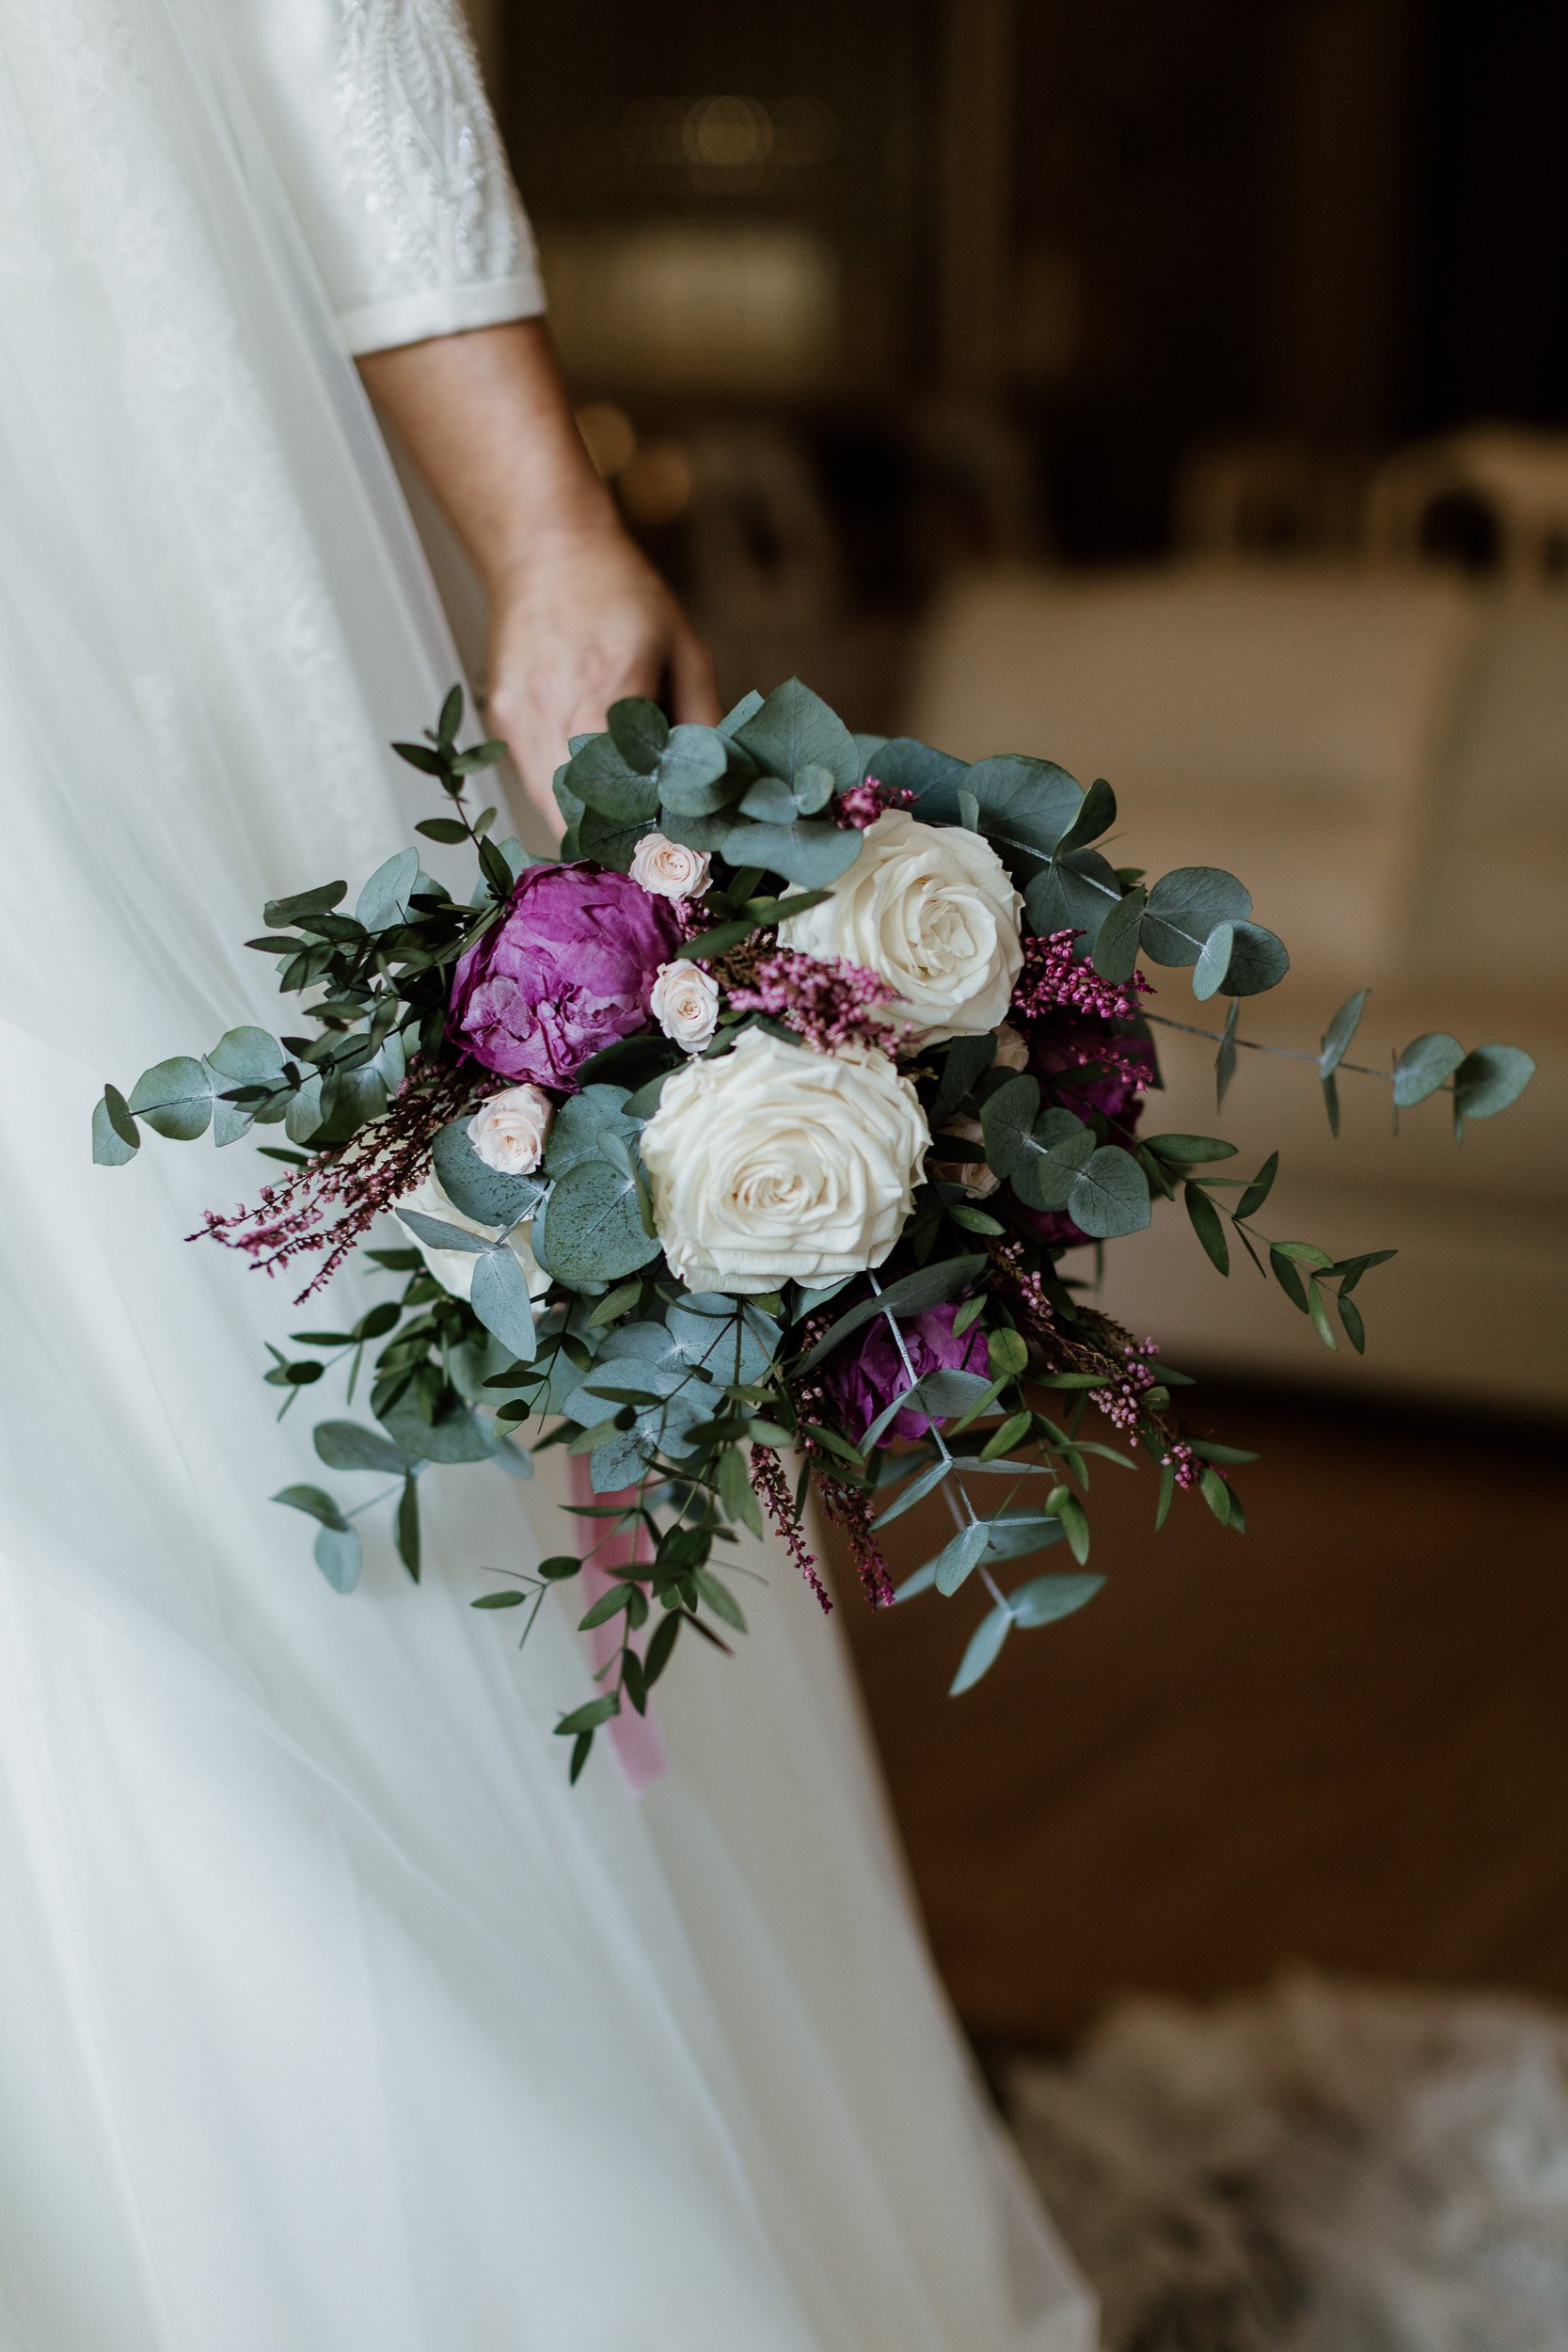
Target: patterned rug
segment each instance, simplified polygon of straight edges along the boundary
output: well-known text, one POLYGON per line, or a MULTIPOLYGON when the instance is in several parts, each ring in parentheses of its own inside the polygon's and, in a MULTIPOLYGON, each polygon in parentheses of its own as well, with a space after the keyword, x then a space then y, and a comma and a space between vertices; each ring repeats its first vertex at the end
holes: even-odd
POLYGON ((1522 2000, 1390 1992, 1305 1978, 1210 2009, 1144 1999, 1119 2005, 1087 2043, 1063 2065, 1016 2059, 1005 2073, 1005 2095, 1025 2158, 1075 2254, 1102 2296, 1105 2352, 1568 2352, 1568 2020, 1522 2000))

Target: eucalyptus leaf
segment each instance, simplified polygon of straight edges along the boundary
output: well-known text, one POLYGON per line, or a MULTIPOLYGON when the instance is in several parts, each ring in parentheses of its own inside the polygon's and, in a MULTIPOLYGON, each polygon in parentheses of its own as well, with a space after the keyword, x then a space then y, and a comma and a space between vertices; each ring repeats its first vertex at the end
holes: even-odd
POLYGON ((763 707, 764 698, 758 691, 752 690, 736 703, 720 723, 718 731, 727 739, 733 738, 738 728, 763 707))
POLYGON ((514 1175, 493 1168, 480 1157, 468 1134, 468 1119, 459 1117, 439 1131, 433 1149, 433 1163, 436 1176, 458 1211, 483 1225, 508 1229, 532 1212, 546 1188, 538 1175, 514 1175))
POLYGON ((1148 1227, 1151 1214, 1148 1181, 1136 1161, 1119 1146, 1101 1146, 1075 1178, 1067 1202, 1069 1214, 1085 1234, 1100 1240, 1117 1238, 1148 1227))
POLYGON ((689 816, 703 816, 720 809, 735 797, 736 785, 730 774, 728 745, 719 730, 685 722, 672 731, 657 766, 658 795, 663 807, 689 816))
POLYGON ((425 1421, 411 1391, 376 1416, 385 1432, 411 1461, 427 1461, 442 1465, 465 1464, 487 1460, 498 1451, 499 1436, 465 1405, 450 1406, 437 1414, 434 1422, 425 1421))
POLYGON ((351 1526, 338 1527, 323 1524, 314 1539, 313 1553, 316 1564, 333 1589, 344 1595, 351 1593, 358 1582, 362 1563, 362 1543, 358 1531, 351 1526))
POLYGON ((606 1132, 618 1132, 628 1141, 635 1139, 636 1124, 626 1114, 627 1090, 623 1086, 599 1082, 584 1086, 561 1106, 550 1132, 545 1158, 545 1172, 551 1180, 558 1179, 581 1163, 597 1159, 601 1153, 601 1136, 606 1132))
POLYGON ((206 1057, 211 1070, 233 1085, 275 1085, 283 1078, 284 1052, 277 1038, 258 1026, 245 1026, 227 1031, 206 1057))
POLYGON ((819 820, 801 819, 790 824, 745 822, 729 826, 722 838, 722 852, 732 865, 757 865, 804 888, 825 887, 840 878, 861 854, 862 835, 857 830, 819 820))
POLYGON ((1093 850, 1078 850, 1052 859, 1024 887, 1025 910, 1031 929, 1043 938, 1068 929, 1084 932, 1089 950, 1097 944, 1100 928, 1122 898, 1120 883, 1107 861, 1093 850))
POLYGON ((1115 793, 1106 780, 1098 778, 1087 787, 1072 821, 1054 845, 1058 853, 1077 850, 1100 838, 1116 821, 1117 810, 1115 793))
POLYGON ((1259 994, 1277 985, 1291 967, 1289 952, 1281 939, 1266 927, 1248 921, 1235 924, 1230 956, 1223 986, 1232 997, 1259 994))
POLYGON ((420 857, 418 850, 410 847, 394 854, 378 866, 364 883, 355 906, 356 918, 370 932, 400 928, 409 921, 411 895, 419 883, 420 857))
POLYGON ((1101 1575, 1089 1574, 1052 1573, 1031 1581, 1010 1595, 1009 1605, 1015 1623, 1031 1629, 1055 1621, 1083 1607, 1095 1597, 1106 1580, 1101 1575))
POLYGON ((1015 1621, 1012 1612, 1006 1604, 999 1604, 990 1611, 979 1625, 966 1648, 948 1695, 960 1695, 975 1685, 995 1662, 1015 1621))
POLYGON ((183 1055, 158 1063, 143 1074, 128 1098, 128 1109, 160 1135, 174 1140, 195 1140, 205 1133, 211 1120, 214 1093, 213 1080, 203 1062, 183 1055))
POLYGON ((941 1261, 918 1269, 885 1286, 879 1295, 863 1300, 841 1315, 815 1344, 800 1365, 800 1374, 811 1369, 854 1332, 882 1313, 912 1314, 955 1296, 984 1272, 990 1260, 982 1253, 941 1261))
POLYGON ((1222 869, 1196 866, 1174 869, 1157 881, 1149 891, 1142 926, 1142 946, 1153 961, 1168 966, 1195 965, 1215 926, 1224 923, 1240 924, 1251 916, 1252 896, 1236 878, 1222 869))
POLYGON ((1238 1057, 1236 1036, 1241 1000, 1232 998, 1215 1058, 1215 1082, 1216 1108, 1223 1107, 1224 1099, 1234 1077, 1238 1057))
POLYGON ((735 1300, 722 1294, 691 1293, 668 1309, 665 1328, 672 1354, 676 1360, 702 1366, 721 1386, 750 1385, 764 1379, 776 1357, 783 1334, 779 1322, 743 1299, 735 1300))
POLYGON ((512 1248, 502 1244, 485 1254, 476 1266, 470 1295, 471 1309, 482 1324, 521 1362, 532 1360, 538 1347, 532 1304, 524 1269, 512 1248))
POLYGON ((832 770, 819 762, 809 762, 795 773, 792 786, 794 801, 801 815, 816 816, 827 807, 837 787, 837 780, 832 770))
POLYGON ((1009 1078, 987 1098, 981 1111, 981 1125, 987 1159, 993 1171, 1004 1178, 1010 1177, 1024 1152, 1025 1146, 1039 1112, 1040 1091, 1037 1081, 1022 1073, 1009 1078))
POLYGON ((310 1516, 323 1525, 341 1530, 346 1529, 349 1523, 334 1499, 323 1489, 312 1485, 299 1484, 284 1488, 271 1498, 274 1502, 310 1516))
POLYGON ((791 826, 800 814, 791 785, 777 776, 762 775, 748 787, 739 803, 740 812, 745 818, 764 824, 791 826))
POLYGON ((1211 932, 1194 968, 1193 993, 1197 1000, 1206 1001, 1217 993, 1224 985, 1229 969, 1236 942, 1236 927, 1231 921, 1221 921, 1211 932))
MULTIPOLYGON (((1393 1101, 1399 1108, 1411 1107, 1439 1089, 1465 1060, 1465 1050, 1458 1041, 1446 1033, 1428 1033, 1415 1040, 1399 1057, 1395 1066, 1393 1083, 1393 1101)), ((140 1108, 133 1096, 132 1109, 140 1108)))
POLYGON ((321 1128, 323 1083, 320 1073, 314 1073, 303 1083, 288 1104, 285 1118, 285 1132, 293 1143, 304 1145, 312 1141, 321 1128))
POLYGON ((349 1421, 330 1421, 318 1424, 312 1434, 317 1455, 331 1468, 342 1470, 356 1470, 403 1475, 410 1468, 410 1457, 404 1448, 379 1433, 349 1421))
POLYGON ((1338 1068, 1355 1035, 1370 993, 1363 989, 1356 992, 1338 1007, 1322 1039, 1319 1069, 1321 1077, 1328 1079, 1338 1068))
POLYGON ((828 768, 841 787, 849 787, 861 778, 861 761, 852 736, 834 711, 798 678, 791 678, 766 697, 758 709, 733 730, 735 739, 768 771, 788 781, 806 766, 820 765, 828 768))
POLYGON ((1128 980, 1134 970, 1139 950, 1142 919, 1148 897, 1142 885, 1136 885, 1108 908, 1096 935, 1092 955, 1093 963, 1102 977, 1118 985, 1128 980))
POLYGON ((639 819, 649 822, 657 816, 659 803, 659 787, 651 774, 640 772, 627 764, 610 734, 597 735, 567 764, 565 784, 586 810, 622 823, 639 819))
POLYGON ((95 1106, 92 1118, 92 1156, 95 1164, 111 1167, 124 1165, 135 1156, 139 1147, 138 1132, 123 1095, 112 1086, 106 1086, 103 1096, 95 1106))
POLYGON ((399 1221, 422 1243, 436 1249, 455 1251, 482 1258, 493 1246, 491 1237, 475 1233, 402 1204, 395 1213, 399 1221))
POLYGON ((1091 1165, 1097 1149, 1094 1131, 1064 1106, 1054 1106, 1043 1114, 1024 1139, 1009 1181, 1023 1202, 1041 1212, 1068 1208, 1082 1173, 1091 1165))
POLYGON ((937 1590, 946 1597, 956 1594, 987 1550, 987 1529, 984 1522, 975 1520, 960 1528, 939 1554, 934 1566, 934 1581, 937 1590))
POLYGON ((1056 763, 1019 755, 1004 755, 976 761, 960 781, 978 802, 984 834, 1003 853, 1010 850, 1029 864, 1042 859, 1055 850, 1082 814, 1085 798, 1072 776, 1056 763))
POLYGON ((619 1280, 658 1257, 660 1242, 644 1231, 636 1184, 601 1158, 580 1160, 558 1182, 533 1226, 533 1248, 540 1263, 555 1278, 569 1283, 619 1280))
POLYGON ((1525 1050, 1505 1044, 1486 1044, 1467 1054, 1453 1073, 1456 1111, 1465 1119, 1491 1118, 1511 1105, 1528 1085, 1537 1065, 1525 1050))
POLYGON ((950 1112, 958 1108, 993 1064, 996 1048, 994 1034, 958 1037, 948 1047, 938 1089, 937 1106, 939 1113, 950 1112))
POLYGON ((883 1510, 873 1523, 874 1529, 880 1530, 926 1499, 945 1479, 953 1466, 948 1460, 940 1457, 923 1470, 903 1490, 893 1503, 883 1510))
POLYGON ((622 872, 628 871, 639 841, 651 827, 652 819, 634 817, 617 818, 588 806, 576 826, 574 853, 622 872))
POLYGON ((671 736, 669 722, 657 705, 645 697, 624 697, 610 706, 607 714, 609 733, 622 760, 638 773, 650 774, 657 769, 671 736))
POLYGON ((1195 1232, 1206 1253, 1221 1274, 1227 1277, 1229 1270, 1228 1246, 1220 1215, 1211 1198, 1195 1184, 1190 1183, 1184 1186, 1185 1206, 1195 1232))
POLYGON ((964 787, 968 763, 910 737, 884 739, 863 760, 863 773, 872 774, 886 787, 913 792, 916 803, 914 812, 924 822, 958 822, 958 789, 964 787))

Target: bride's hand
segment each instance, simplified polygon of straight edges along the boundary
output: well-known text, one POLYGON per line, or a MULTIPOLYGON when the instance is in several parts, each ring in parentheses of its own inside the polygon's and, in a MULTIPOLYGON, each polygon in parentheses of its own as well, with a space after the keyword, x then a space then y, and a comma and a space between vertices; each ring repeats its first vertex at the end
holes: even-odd
POLYGON ((550 783, 572 734, 602 729, 609 705, 628 694, 663 700, 673 720, 713 723, 720 715, 710 661, 673 598, 630 539, 583 446, 544 321, 527 319, 361 356, 360 369, 377 405, 400 431, 472 555, 488 592, 492 615, 487 722, 509 744, 532 803, 560 831, 550 783))
POLYGON ((711 660, 673 597, 615 520, 542 538, 522 563, 493 582, 486 722, 508 744, 531 801, 555 831, 561 823, 550 783, 573 735, 601 730, 610 704, 626 695, 641 695, 662 702, 673 721, 713 724, 721 714, 711 660))

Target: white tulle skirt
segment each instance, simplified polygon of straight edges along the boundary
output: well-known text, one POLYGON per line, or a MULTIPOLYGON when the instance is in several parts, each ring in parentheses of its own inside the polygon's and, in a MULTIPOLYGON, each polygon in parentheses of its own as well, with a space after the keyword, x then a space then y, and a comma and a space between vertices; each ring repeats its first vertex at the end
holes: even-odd
POLYGON ((0 0, 0 2346, 7 2352, 1087 2352, 1092 2316, 995 2135, 919 1946, 837 1642, 785 1570, 769 1562, 741 1658, 685 1658, 660 1692, 673 1771, 639 1804, 603 1756, 570 1792, 553 1716, 587 1693, 587 1667, 563 1617, 515 1657, 508 1620, 471 1612, 483 1567, 560 1547, 550 1493, 488 1470, 447 1477, 421 1589, 384 1554, 347 1601, 309 1563, 309 1528, 264 1499, 312 1470, 307 1406, 277 1426, 259 1379, 262 1344, 297 1323, 285 1293, 186 1234, 199 1208, 255 1189, 253 1156, 153 1143, 124 1171, 89 1166, 87 1120, 99 1087, 245 1019, 274 1020, 269 964, 241 947, 266 894, 370 868, 404 840, 412 814, 383 744, 427 723, 455 658, 383 450, 223 69, 175 0, 0 0))

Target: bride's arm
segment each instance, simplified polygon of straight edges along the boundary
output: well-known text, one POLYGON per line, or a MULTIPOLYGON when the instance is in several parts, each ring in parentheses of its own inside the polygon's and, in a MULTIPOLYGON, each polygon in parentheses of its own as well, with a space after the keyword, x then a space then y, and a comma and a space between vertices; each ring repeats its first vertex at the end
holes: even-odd
POLYGON ((492 611, 487 720, 508 741, 532 798, 553 818, 549 781, 570 735, 600 728, 609 704, 626 693, 665 698, 674 718, 712 723, 720 715, 711 664, 674 600, 626 535, 608 492, 586 457, 543 321, 532 318, 360 356, 360 369, 374 398, 398 429, 458 530, 485 580, 492 611))
POLYGON ((544 296, 531 231, 508 169, 457 0, 207 0, 221 22, 352 354, 474 556, 489 592, 493 618, 488 679, 491 723, 509 739, 531 796, 553 818, 549 781, 571 733, 602 726, 607 704, 625 692, 669 693, 676 717, 709 720, 719 715, 708 660, 673 599, 628 538, 580 443, 543 323, 544 296))

